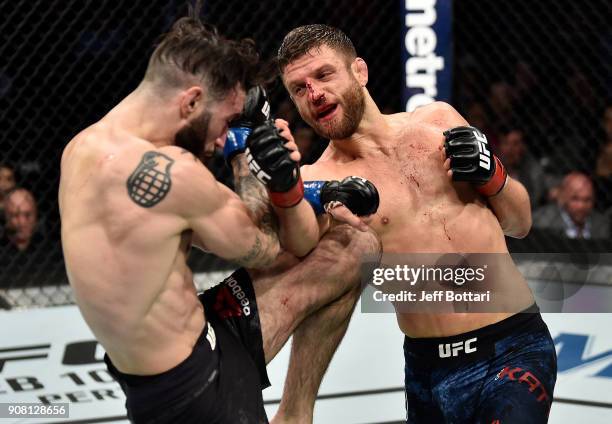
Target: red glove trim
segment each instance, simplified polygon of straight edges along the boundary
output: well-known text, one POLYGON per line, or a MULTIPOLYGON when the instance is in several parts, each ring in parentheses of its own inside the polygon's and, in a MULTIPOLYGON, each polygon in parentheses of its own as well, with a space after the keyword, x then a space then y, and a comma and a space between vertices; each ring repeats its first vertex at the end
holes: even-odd
POLYGON ((503 165, 497 156, 494 156, 496 169, 491 179, 486 183, 478 187, 477 186, 477 190, 482 196, 490 197, 498 194, 502 190, 505 185, 507 178, 507 173, 503 165))
POLYGON ((302 179, 300 177, 297 182, 289 191, 285 192, 269 192, 270 199, 273 205, 283 208, 289 208, 295 206, 303 199, 304 195, 304 187, 302 179))

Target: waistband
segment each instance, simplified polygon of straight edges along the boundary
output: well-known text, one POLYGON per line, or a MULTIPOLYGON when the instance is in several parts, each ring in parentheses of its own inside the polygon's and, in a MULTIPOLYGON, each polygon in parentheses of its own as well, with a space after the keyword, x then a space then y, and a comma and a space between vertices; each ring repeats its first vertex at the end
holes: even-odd
POLYGON ((207 336, 209 332, 209 323, 206 322, 202 331, 194 346, 194 347, 190 355, 177 365, 162 373, 150 375, 143 375, 127 374, 120 371, 114 366, 109 356, 105 352, 104 359, 109 371, 115 378, 121 382, 124 382, 131 386, 137 386, 150 383, 154 381, 162 380, 168 376, 172 376, 178 372, 191 367, 195 357, 197 356, 201 346, 205 346, 205 350, 210 350, 208 343, 207 336))
POLYGON ((468 361, 490 355, 495 352, 495 344, 501 340, 509 337, 514 334, 540 330, 547 327, 541 317, 538 306, 534 303, 530 307, 503 320, 487 326, 461 334, 446 337, 416 338, 405 336, 404 345, 404 351, 414 357, 423 357, 430 361, 440 361, 444 362, 455 361, 468 361))

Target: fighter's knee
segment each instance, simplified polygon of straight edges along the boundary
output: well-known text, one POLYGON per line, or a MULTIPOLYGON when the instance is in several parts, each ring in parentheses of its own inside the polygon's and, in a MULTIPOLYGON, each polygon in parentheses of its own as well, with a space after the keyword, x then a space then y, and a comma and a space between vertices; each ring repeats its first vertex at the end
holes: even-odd
POLYGON ((357 248, 361 250, 362 254, 363 255, 375 257, 380 257, 383 250, 382 241, 376 232, 371 229, 367 230, 369 231, 363 232, 359 231, 355 236, 358 244, 357 248))
POLYGON ((380 239, 374 231, 361 232, 347 225, 342 225, 334 228, 329 235, 329 242, 328 246, 332 245, 331 249, 325 251, 325 255, 333 265, 334 275, 340 276, 346 285, 352 287, 360 285, 360 271, 364 264, 379 263, 382 252, 382 244, 380 239))
POLYGON ((338 225, 329 230, 328 234, 324 237, 337 243, 342 249, 344 251, 348 250, 353 255, 361 256, 370 255, 376 256, 381 254, 382 250, 382 244, 381 240, 375 232, 370 229, 364 232, 356 229, 348 225, 344 224, 342 225, 338 225))

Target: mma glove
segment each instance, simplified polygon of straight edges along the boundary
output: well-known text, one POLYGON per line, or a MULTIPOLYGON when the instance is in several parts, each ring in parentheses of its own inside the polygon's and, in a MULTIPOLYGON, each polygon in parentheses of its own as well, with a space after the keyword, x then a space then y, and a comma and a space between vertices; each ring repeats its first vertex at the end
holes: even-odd
POLYGON ((451 160, 450 165, 453 180, 471 182, 476 186, 476 190, 482 195, 488 197, 498 194, 504 188, 507 178, 507 173, 499 158, 491 153, 486 136, 477 128, 469 126, 462 126, 453 128, 444 132, 446 155, 451 160))
POLYGON ((239 117, 231 122, 224 148, 224 157, 229 165, 233 157, 245 151, 246 147, 246 140, 253 129, 262 124, 270 119, 270 107, 265 90, 260 86, 255 86, 248 91, 242 113, 239 117))
POLYGON ((285 147, 286 140, 280 133, 272 121, 268 121, 253 129, 246 140, 246 151, 247 161, 252 174, 267 187, 272 204, 279 207, 288 208, 297 205, 304 196, 304 189, 299 170, 299 163, 294 161, 290 157, 291 150, 285 147))
POLYGON ((369 181, 360 177, 351 176, 346 178, 341 181, 309 181, 304 184, 305 198, 311 205, 317 215, 321 214, 339 203, 344 205, 354 214, 358 216, 367 216, 373 214, 377 211, 379 204, 379 195, 375 186, 369 181))

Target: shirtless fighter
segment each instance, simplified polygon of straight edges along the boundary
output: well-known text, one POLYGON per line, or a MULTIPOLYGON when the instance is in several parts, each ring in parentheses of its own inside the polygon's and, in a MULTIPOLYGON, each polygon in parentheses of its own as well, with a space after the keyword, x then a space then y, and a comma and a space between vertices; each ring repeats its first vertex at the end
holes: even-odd
MULTIPOLYGON (((498 158, 489 156, 492 166, 487 170, 478 164, 479 143, 486 143, 486 138, 473 128, 448 104, 437 102, 408 113, 382 115, 367 90, 368 68, 363 59, 357 57, 353 44, 341 30, 323 25, 308 25, 293 30, 284 39, 278 54, 282 79, 302 118, 319 134, 331 140, 328 148, 314 165, 301 167, 304 180, 340 179, 349 175, 359 175, 373 182, 380 192, 380 207, 371 224, 382 240, 385 253, 494 253, 509 258, 504 236, 524 237, 530 229, 531 219, 527 193, 521 184, 507 177, 498 158)), ((477 313, 419 314, 397 312, 398 325, 405 335, 405 383, 409 423, 546 423, 556 379, 556 357, 551 337, 535 306, 531 292, 512 261, 503 261, 501 285, 512 293, 516 312, 477 313), (469 348, 450 359, 440 357, 439 346, 473 340, 469 348)), ((298 328, 294 337, 290 368, 276 422, 311 422, 313 405, 322 373, 315 376, 313 358, 332 355, 311 344, 307 336, 313 330, 298 328)))
POLYGON ((198 297, 186 259, 192 243, 242 265, 257 268, 272 264, 282 247, 298 257, 309 253, 321 236, 311 205, 302 200, 303 189, 298 170, 299 155, 285 122, 258 124, 247 141, 251 156, 240 154, 231 160, 238 178, 236 190, 245 200, 218 183, 200 161, 224 145, 229 123, 242 113, 246 90, 258 82, 259 61, 251 43, 228 41, 200 22, 197 12, 176 22, 154 51, 141 85, 98 122, 78 134, 64 150, 59 194, 63 246, 68 276, 82 315, 106 351, 106 364, 125 392, 128 416, 134 423, 267 423, 260 388, 266 385, 265 362, 271 360, 296 326, 310 315, 340 302, 354 287, 360 255, 374 253, 380 246, 374 234, 345 228, 330 231, 307 259, 322 269, 331 254, 337 262, 329 275, 306 287, 298 287, 294 281, 265 281, 254 287, 245 271, 240 271, 198 297), (267 199, 267 187, 275 214, 250 198, 256 192, 267 199), (257 182, 247 169, 256 167, 267 186, 257 182))

